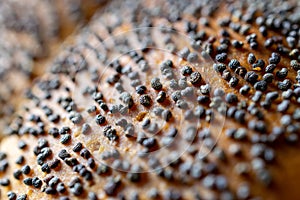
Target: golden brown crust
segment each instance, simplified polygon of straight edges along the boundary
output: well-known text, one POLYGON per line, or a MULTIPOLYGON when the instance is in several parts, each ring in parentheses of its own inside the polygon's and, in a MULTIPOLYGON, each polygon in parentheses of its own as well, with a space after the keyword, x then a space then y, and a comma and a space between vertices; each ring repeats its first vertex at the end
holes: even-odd
MULTIPOLYGON (((28 100, 10 128, 10 135, 1 142, 1 151, 6 152, 9 164, 2 177, 11 180, 9 187, 4 187, 1 198, 6 198, 6 192, 13 191, 18 195, 27 194, 29 199, 57 199, 63 196, 68 196, 72 199, 87 199, 90 193, 96 194, 99 199, 118 198, 134 199, 137 194, 140 199, 150 199, 150 193, 155 194, 153 188, 157 190, 159 199, 249 199, 253 198, 272 199, 294 199, 300 195, 297 189, 298 181, 294 179, 300 175, 297 169, 299 165, 297 150, 299 146, 297 139, 299 130, 298 103, 299 99, 297 71, 298 56, 291 53, 300 46, 283 37, 281 42, 277 35, 283 35, 270 25, 267 30, 267 37, 262 37, 261 28, 254 19, 261 15, 260 11, 262 4, 252 4, 241 11, 242 2, 226 3, 208 2, 198 7, 196 3, 147 1, 136 2, 129 0, 121 3, 116 2, 107 7, 106 12, 100 12, 89 26, 76 37, 73 45, 61 52, 53 64, 50 72, 36 81, 28 100), (41 180, 48 175, 57 176, 66 187, 66 192, 60 194, 54 186, 54 194, 48 194, 51 187, 44 180, 41 188, 37 189, 32 186, 27 186, 22 182, 28 177, 37 177, 41 180), (42 139, 46 139, 53 154, 41 160, 41 153, 35 156, 32 151, 42 139), (177 81, 185 76, 189 87, 193 89, 192 97, 186 97, 186 86, 172 87, 170 75, 177 81), (90 152, 96 166, 90 167, 85 152, 76 153, 72 150, 79 141, 90 152), (275 62, 274 78, 264 90, 266 69, 269 62, 275 62), (50 165, 56 157, 60 162, 61 168, 52 169, 46 174, 38 163, 50 165), (31 174, 21 175, 19 180, 14 179, 14 172, 26 164, 31 167, 31 174), (189 52, 189 58, 181 58, 185 46, 198 55, 198 62, 194 62, 189 52), (181 75, 184 65, 190 65, 193 72, 198 71, 202 76, 198 83, 197 74, 181 75), (171 127, 176 127, 178 131, 171 146, 165 145, 170 137, 171 127), (193 32, 199 33, 200 47, 193 49, 191 44, 195 36, 193 32), (257 61, 253 64, 249 63, 248 58, 249 53, 253 53, 257 59, 263 59, 265 66, 257 61), (65 159, 61 155, 63 148, 69 153, 66 157, 76 158, 78 163, 71 166, 69 158, 65 159), (98 168, 104 164, 112 168, 108 174, 98 174, 98 168), (74 176, 80 177, 79 189, 68 185, 74 176), (28 145, 22 150, 6 151, 11 146, 16 148, 22 140, 28 145), (244 28, 249 14, 249 31, 234 31, 240 24, 244 28), (195 117, 198 104, 206 111, 200 119, 195 117), (54 137, 54 127, 60 130, 65 126, 71 129, 54 137), (160 91, 166 91, 166 99, 162 102, 156 102, 160 91), (136 88, 139 84, 147 87, 144 95, 138 94, 136 88), (264 101, 275 91, 279 92, 276 100, 264 101), (23 164, 13 164, 21 154, 26 158, 23 164), (162 107, 164 114, 159 116, 154 113, 157 106, 162 107), (266 39, 272 37, 274 44, 270 47, 265 46, 266 39), (234 69, 241 66, 247 71, 247 75, 238 72, 234 69), (220 98, 216 91, 221 88, 225 93, 225 98, 220 98), (196 98, 207 95, 209 102, 204 103, 196 98), (176 91, 181 91, 183 101, 178 101, 176 91), (208 21, 208 26, 199 19, 198 13, 208 21), (291 83, 290 87, 285 87, 283 79, 288 79, 291 83), (245 85, 249 85, 249 91, 245 93, 240 90, 245 85), (202 86, 209 83, 212 91, 207 91, 202 86), (137 164, 143 173, 135 174, 137 164), (129 125, 122 128, 122 117, 129 125), (169 53, 171 44, 175 46, 174 53, 169 53), (194 127, 198 130, 193 135, 189 129, 194 127), (261 89, 262 95, 261 100, 254 100, 258 96, 261 89), (105 159, 111 152, 117 157, 105 159), (286 66, 288 74, 284 75, 285 71, 278 72, 286 66), (244 42, 241 48, 234 40, 244 42), (281 58, 278 65, 275 58, 278 54, 281 58), (145 122, 148 117, 151 122, 149 128, 145 122), (215 12, 209 13, 215 6, 219 8, 215 12), (292 96, 287 95, 288 88, 291 88, 292 96), (173 117, 167 116, 167 110, 171 111, 173 117), (145 138, 140 138, 140 132, 145 133, 145 138), (153 78, 159 78, 162 86, 157 82, 153 78), (215 118, 211 118, 209 111, 213 112, 215 118), (151 138, 155 138, 156 144, 151 143, 151 138), (226 17, 232 20, 226 25, 226 17), (238 84, 231 77, 235 77, 239 80, 238 84), (145 63, 149 64, 149 69, 145 69, 145 63), (189 105, 185 111, 185 101, 189 105), (212 57, 205 60, 204 55, 212 57), (225 110, 227 116, 220 114, 225 110), (207 160, 202 158, 203 154, 207 156, 207 160), (156 160, 160 163, 153 167, 156 160), (206 35, 201 35, 201 31, 205 31, 206 35), (143 157, 149 151, 149 157, 143 157), (288 100, 289 107, 285 108, 288 100), (231 76, 226 80, 229 72, 231 76), (159 130, 155 130, 155 123, 159 130), (256 84, 259 80, 261 85, 256 84)), ((266 16, 276 5, 279 13, 286 9, 289 14, 294 12, 291 1, 285 8, 275 4, 267 5, 266 16)))

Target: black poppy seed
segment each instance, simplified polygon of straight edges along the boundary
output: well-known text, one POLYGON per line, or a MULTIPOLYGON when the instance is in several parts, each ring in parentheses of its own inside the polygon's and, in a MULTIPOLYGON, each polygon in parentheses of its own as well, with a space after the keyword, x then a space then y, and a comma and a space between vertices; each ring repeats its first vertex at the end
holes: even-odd
POLYGON ((66 134, 62 135, 62 136, 60 140, 61 143, 63 144, 67 144, 71 139, 71 135, 67 134, 66 134))
POLYGON ((168 122, 172 117, 172 112, 171 111, 166 109, 166 111, 165 109, 162 113, 162 118, 166 121, 168 122))
POLYGON ((209 102, 210 100, 208 96, 198 96, 197 98, 197 102, 200 104, 204 104, 209 102))
POLYGON ((91 126, 89 124, 85 123, 82 125, 82 128, 81 133, 84 134, 88 134, 91 130, 91 126))
POLYGON ((19 149, 23 149, 26 148, 27 144, 22 140, 21 139, 18 143, 18 145, 19 149))
POLYGON ((300 54, 299 50, 297 49, 293 49, 289 54, 290 58, 297 58, 300 54))
POLYGON ((56 194, 57 191, 53 188, 49 187, 46 187, 44 192, 49 195, 52 195, 56 194))
POLYGON ((247 95, 250 90, 250 86, 246 85, 245 85, 241 87, 239 91, 239 93, 243 95, 247 95))
POLYGON ((139 77, 139 76, 138 72, 134 71, 129 73, 128 74, 128 78, 132 80, 140 78, 139 77))
POLYGON ((192 84, 198 84, 202 79, 202 77, 200 73, 196 71, 197 72, 193 72, 190 76, 189 79, 192 84))
POLYGON ((199 40, 192 40, 191 43, 192 48, 196 50, 199 50, 201 48, 202 42, 199 40))
POLYGON ((0 152, 0 161, 4 160, 7 156, 7 154, 3 152, 0 152))
POLYGON ((179 191, 172 189, 168 189, 168 190, 164 192, 164 199, 169 200, 180 200, 182 199, 182 195, 179 191))
POLYGON ((147 89, 146 86, 142 85, 140 85, 136 87, 136 93, 142 95, 140 94, 145 94, 147 89))
POLYGON ((283 80, 282 82, 278 82, 277 86, 278 88, 279 89, 283 91, 288 90, 291 86, 291 81, 288 79, 283 80))
POLYGON ((230 87, 236 87, 238 85, 239 79, 234 76, 233 75, 230 79, 229 83, 230 87))
POLYGON ((217 88, 215 89, 213 95, 214 93, 214 97, 223 97, 225 95, 225 91, 221 88, 217 88))
POLYGON ((93 180, 93 176, 91 172, 85 168, 84 168, 80 170, 79 173, 85 180, 89 181, 93 180))
POLYGON ((254 71, 250 71, 246 73, 245 77, 244 77, 246 81, 252 84, 253 84, 257 81, 258 77, 258 76, 254 71))
POLYGON ((15 170, 13 173, 14 178, 18 180, 20 180, 21 174, 22 176, 22 171, 20 170, 15 170))
POLYGON ((277 111, 280 112, 286 112, 288 110, 290 103, 290 101, 288 100, 283 100, 277 107, 277 111))
POLYGON ((76 143, 72 150, 75 152, 79 152, 82 148, 82 146, 83 146, 81 142, 77 142, 79 143, 76 143))
POLYGON ((159 78, 155 78, 151 79, 151 87, 156 90, 161 90, 162 89, 162 85, 159 78))
POLYGON ((240 62, 239 61, 235 59, 231 59, 228 65, 230 69, 236 69, 239 65, 240 67, 240 62))
POLYGON ((256 58, 254 54, 253 53, 249 53, 248 56, 247 60, 249 64, 254 64, 256 60, 256 58))
POLYGON ((282 97, 285 99, 291 99, 294 94, 292 89, 288 89, 287 91, 282 92, 282 97))
POLYGON ((266 48, 270 48, 274 43, 274 40, 271 38, 269 38, 265 40, 264 45, 266 48))
POLYGON ((179 56, 184 59, 188 59, 187 58, 190 53, 190 50, 186 47, 183 48, 183 49, 179 51, 179 56))
POLYGON ((253 69, 258 68, 263 69, 265 67, 265 63, 264 60, 260 59, 259 59, 255 62, 257 63, 252 64, 253 69))
POLYGON ((191 142, 195 139, 197 131, 196 127, 192 126, 188 128, 183 136, 183 137, 186 141, 191 142))
POLYGON ((297 62, 297 60, 291 60, 290 63, 291 67, 296 71, 300 70, 300 63, 297 62))
POLYGON ((141 105, 145 106, 146 107, 152 106, 151 105, 151 97, 148 95, 144 95, 140 96, 139 100, 141 105))
POLYGON ((10 180, 7 178, 4 178, 0 179, 0 185, 3 186, 9 186, 10 184, 10 180))
POLYGON ((141 177, 139 173, 128 173, 126 177, 128 178, 126 179, 128 179, 132 182, 139 182, 141 177))
POLYGON ((156 96, 156 101, 160 103, 164 102, 164 101, 166 98, 166 92, 162 91, 161 90, 158 94, 157 98, 156 96))
POLYGON ((134 87, 138 87, 136 86, 141 85, 141 81, 138 79, 134 80, 133 79, 130 83, 131 86, 134 87))
POLYGON ((95 106, 90 106, 87 110, 87 111, 89 114, 94 113, 97 109, 97 107, 95 106))
POLYGON ((93 192, 89 192, 88 195, 88 199, 91 200, 98 200, 97 194, 93 192))
POLYGON ((42 186, 42 182, 39 178, 35 177, 32 179, 32 185, 36 188, 40 188, 42 186))
POLYGON ((187 59, 188 62, 193 63, 197 62, 199 58, 197 53, 196 52, 192 52, 188 54, 187 59))
POLYGON ((108 111, 109 109, 106 103, 100 103, 99 105, 102 110, 104 111, 108 111))
POLYGON ((211 90, 211 86, 208 84, 204 84, 206 85, 201 85, 200 88, 200 92, 204 95, 208 95, 209 94, 211 90))
POLYGON ((267 35, 267 30, 266 26, 261 26, 259 27, 259 31, 265 38, 267 35))
POLYGON ((71 129, 70 128, 65 126, 66 127, 62 127, 59 131, 59 134, 62 135, 66 134, 71 132, 71 129))
POLYGON ((273 52, 271 55, 270 59, 269 57, 269 63, 271 64, 275 64, 275 65, 279 63, 281 59, 280 54, 273 52))
POLYGON ((103 174, 107 174, 109 171, 109 170, 108 166, 107 166, 103 164, 99 165, 96 171, 97 174, 99 175, 103 174))
POLYGON ((229 81, 232 76, 229 70, 225 69, 222 74, 222 78, 227 81, 229 81))
POLYGON ((78 160, 75 158, 65 158, 64 161, 66 164, 72 167, 78 164, 78 160))
POLYGON ((22 194, 17 196, 17 200, 26 200, 27 199, 27 195, 26 194, 22 194))
POLYGON ((104 190, 107 195, 110 196, 114 195, 114 194, 119 186, 120 185, 120 181, 116 180, 109 180, 104 186, 104 190))
POLYGON ((178 86, 182 89, 186 88, 188 85, 186 77, 182 78, 181 77, 178 81, 178 86))
POLYGON ((83 148, 80 152, 80 154, 83 158, 88 159, 91 155, 89 151, 87 150, 89 149, 83 148))
POLYGON ((236 194, 236 196, 240 199, 247 199, 250 195, 250 189, 248 185, 246 184, 241 184, 238 188, 236 194))
POLYGON ((41 149, 49 146, 49 144, 47 140, 43 138, 39 138, 41 139, 38 139, 38 148, 40 148, 41 149))
POLYGON ((8 199, 11 200, 16 200, 17 196, 15 192, 9 191, 7 194, 8 199))
POLYGON ((243 47, 244 43, 242 41, 234 40, 233 39, 232 44, 235 48, 239 48, 243 47))
POLYGON ((120 96, 119 99, 129 107, 127 108, 131 108, 132 107, 134 103, 131 95, 127 92, 123 92, 120 96))
POLYGON ((122 118, 118 120, 117 119, 116 125, 121 126, 123 128, 125 128, 127 125, 128 124, 126 119, 122 118))
POLYGON ((106 118, 103 116, 99 114, 100 115, 97 115, 95 119, 97 124, 99 125, 103 125, 106 121, 106 118))
POLYGON ((179 86, 178 85, 177 81, 175 79, 171 79, 173 80, 170 80, 169 85, 171 88, 176 90, 176 88, 177 90, 179 86))
POLYGON ((292 48, 294 48, 296 46, 297 42, 296 38, 294 37, 288 36, 286 39, 287 42, 289 47, 292 48))
POLYGON ((23 181, 24 184, 30 186, 32 185, 32 178, 25 178, 23 181))
POLYGON ((227 53, 219 53, 221 54, 217 54, 215 57, 215 59, 217 62, 221 62, 221 63, 226 61, 227 57, 227 53))
POLYGON ((173 66, 173 62, 172 61, 168 59, 168 60, 165 61, 161 63, 160 67, 161 71, 162 71, 167 68, 172 68, 173 66))
POLYGON ((258 43, 255 41, 251 42, 250 43, 250 48, 253 49, 257 49, 258 47, 258 43))
POLYGON ((234 115, 235 120, 236 120, 241 123, 244 123, 245 119, 245 111, 243 110, 237 110, 234 115))
POLYGON ((110 140, 114 140, 113 141, 118 139, 118 135, 116 134, 116 130, 114 129, 110 126, 106 126, 103 131, 104 135, 110 140))
POLYGON ((190 120, 194 118, 194 114, 192 110, 187 110, 186 112, 185 110, 184 117, 185 120, 190 120))
POLYGON ((72 169, 74 171, 78 173, 83 169, 85 168, 85 166, 81 164, 79 164, 75 165, 72 169))
POLYGON ((59 152, 58 157, 61 158, 63 160, 66 158, 72 157, 71 156, 67 151, 66 149, 63 149, 59 152))
POLYGON ((220 31, 220 35, 224 37, 230 37, 230 35, 228 31, 224 29, 221 29, 220 31))
POLYGON ((238 100, 237 96, 233 93, 228 93, 225 98, 226 102, 229 103, 236 103, 238 100))
POLYGON ((182 75, 186 76, 190 75, 193 71, 191 67, 189 66, 185 66, 180 69, 182 70, 180 70, 182 75))
POLYGON ((254 84, 254 86, 255 90, 264 91, 268 90, 267 89, 267 82, 263 80, 261 81, 259 81, 254 84))
POLYGON ((157 123, 151 123, 148 128, 149 129, 147 129, 149 133, 153 133, 151 134, 158 133, 156 132, 160 129, 159 128, 157 123))
POLYGON ((279 78, 285 78, 286 77, 288 73, 288 69, 286 68, 282 68, 282 69, 276 72, 276 76, 279 78))
POLYGON ((55 169, 57 167, 59 167, 57 166, 61 163, 60 162, 56 157, 55 159, 49 162, 49 166, 51 169, 55 169))
POLYGON ((117 82, 117 84, 116 82, 114 86, 116 90, 120 93, 124 92, 124 89, 121 83, 117 82))
POLYGON ((48 120, 49 118, 49 121, 56 123, 60 120, 60 115, 54 114, 50 115, 49 114, 48 120))
POLYGON ((151 120, 149 118, 145 118, 142 122, 142 128, 144 129, 148 129, 151 123, 151 120))
POLYGON ((23 163, 24 163, 25 158, 24 157, 23 155, 22 155, 18 157, 15 163, 21 165, 23 163))
POLYGON ((235 106, 232 106, 228 108, 226 115, 229 117, 234 117, 234 115, 237 109, 235 106))
POLYGON ((181 100, 181 92, 180 91, 176 91, 172 93, 171 96, 171 97, 175 102, 179 100, 180 98, 181 100))
POLYGON ((88 166, 92 169, 94 169, 96 165, 95 160, 93 158, 89 158, 88 161, 88 166))
POLYGON ((261 101, 260 100, 261 98, 263 93, 260 91, 256 91, 252 97, 251 100, 255 102, 261 101))
POLYGON ((245 76, 247 72, 246 68, 245 68, 241 66, 240 66, 236 68, 234 72, 238 75, 242 77, 244 77, 245 76))
POLYGON ((66 190, 65 185, 61 182, 59 183, 58 183, 56 187, 56 191, 59 193, 64 193, 66 190))
POLYGON ((41 169, 43 172, 50 173, 51 170, 48 164, 46 163, 44 163, 41 167, 41 169))
POLYGON ((268 83, 271 83, 274 79, 274 75, 271 73, 267 73, 263 75, 262 79, 268 83))
POLYGON ((214 70, 217 72, 221 73, 226 69, 226 65, 222 63, 214 63, 213 66, 214 70))
POLYGON ((29 165, 26 165, 22 167, 21 170, 23 174, 29 174, 31 169, 29 165))
POLYGON ((99 92, 95 92, 92 94, 92 98, 97 102, 99 100, 103 99, 103 94, 99 92))
POLYGON ((53 188, 59 183, 60 179, 56 176, 54 176, 54 178, 53 176, 49 182, 48 181, 48 186, 52 187, 53 188))

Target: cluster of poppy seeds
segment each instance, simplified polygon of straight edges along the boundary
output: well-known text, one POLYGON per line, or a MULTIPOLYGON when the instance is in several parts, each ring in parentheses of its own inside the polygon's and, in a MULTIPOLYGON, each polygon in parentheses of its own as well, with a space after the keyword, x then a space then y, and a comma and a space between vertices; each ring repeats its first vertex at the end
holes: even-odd
POLYGON ((9 135, 1 142, 0 163, 0 178, 1 197, 11 199, 44 198, 71 199, 75 197, 93 200, 111 197, 121 199, 164 199, 168 200, 191 199, 238 199, 275 198, 279 183, 271 169, 278 167, 277 154, 281 148, 297 148, 300 126, 300 109, 296 107, 300 104, 299 10, 294 2, 266 1, 242 1, 226 2, 210 0, 204 1, 162 1, 158 2, 125 0, 112 2, 76 39, 77 43, 65 49, 54 62, 49 73, 37 81, 33 88, 26 93, 27 101, 7 129, 9 135), (216 128, 220 116, 227 120, 220 131, 216 128), (128 27, 137 28, 128 35, 128 27), (15 151, 10 152, 14 141, 15 151), (186 33, 184 37, 177 33, 186 33), (131 42, 131 37, 138 41, 131 42), (169 54, 160 49, 168 50, 169 54))
MULTIPOLYGON (((47 67, 41 66, 36 67, 36 63, 50 59, 52 45, 58 45, 67 34, 70 34, 78 22, 82 22, 88 17, 86 12, 90 13, 95 11, 90 10, 86 10, 92 3, 96 8, 102 5, 97 5, 95 0, 81 1, 83 0, 68 0, 64 1, 56 0, 52 2, 35 0, 23 1, 2 0, 0 6, 0 52, 1 56, 0 77, 1 82, 0 89, 0 107, 1 105, 0 115, 1 119, 0 126, 2 132, 5 126, 9 123, 17 105, 22 98, 24 91, 32 82, 34 77, 44 72, 47 67)), ((45 93, 45 99, 52 97, 50 93, 45 93)))

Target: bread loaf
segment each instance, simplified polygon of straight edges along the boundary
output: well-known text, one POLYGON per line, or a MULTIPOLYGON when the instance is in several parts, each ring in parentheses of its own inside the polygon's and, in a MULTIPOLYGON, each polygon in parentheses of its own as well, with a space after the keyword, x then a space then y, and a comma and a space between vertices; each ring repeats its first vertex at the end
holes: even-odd
POLYGON ((124 0, 112 2, 97 14, 89 25, 73 38, 73 44, 61 51, 52 64, 49 72, 38 78, 32 88, 27 93, 27 98, 8 129, 8 135, 1 142, 0 172, 1 199, 173 199, 297 199, 300 194, 298 189, 299 165, 299 121, 300 117, 299 100, 300 96, 299 83, 300 58, 299 53, 299 1, 293 1, 147 1, 124 0))

